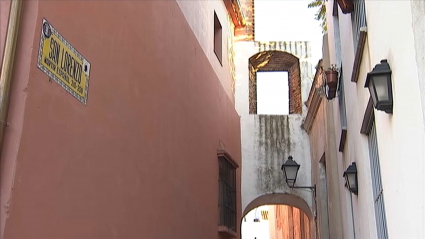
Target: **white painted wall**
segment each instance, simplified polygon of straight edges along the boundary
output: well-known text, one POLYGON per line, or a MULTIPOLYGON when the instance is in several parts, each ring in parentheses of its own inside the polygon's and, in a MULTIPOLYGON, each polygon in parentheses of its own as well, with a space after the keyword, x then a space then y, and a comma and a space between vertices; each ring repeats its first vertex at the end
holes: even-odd
MULTIPOLYGON (((269 211, 269 207, 268 205, 264 205, 252 210, 248 213, 245 216, 242 220, 241 229, 241 234, 243 239, 269 239, 270 235, 269 220, 262 220, 261 213, 261 211, 269 211), (254 222, 255 217, 256 218, 260 219, 260 222, 254 222)), ((270 213, 269 216, 270 218, 270 213)))
MULTIPOLYGON (((241 117, 242 149, 242 210, 245 210, 248 204, 258 197, 265 194, 280 193, 287 193, 299 196, 312 208, 312 192, 307 189, 290 189, 287 185, 281 167, 289 155, 292 155, 295 161, 301 165, 296 184, 300 186, 311 186, 311 167, 309 139, 307 133, 300 127, 307 111, 304 105, 302 115, 293 114, 288 116, 266 116, 249 114, 249 81, 248 58, 262 50, 268 50, 257 47, 255 42, 238 42, 234 44, 236 55, 235 61, 236 65, 236 88, 235 93, 236 109, 241 117)), ((306 93, 310 88, 312 80, 312 69, 307 69, 312 66, 308 59, 300 58, 300 64, 302 83, 302 101, 305 102, 308 96, 306 93)), ((299 47, 294 47, 294 52, 299 47)))
MULTIPOLYGON (((423 18, 423 11, 411 11, 416 1, 366 1, 368 34, 361 65, 359 79, 357 83, 350 82, 354 58, 351 27, 351 14, 343 14, 339 10, 339 19, 341 39, 341 54, 344 71, 345 94, 348 129, 347 138, 344 153, 338 153, 341 158, 340 176, 352 161, 357 163, 359 186, 359 196, 353 196, 354 223, 356 238, 377 238, 376 229, 367 136, 360 134, 360 129, 369 96, 368 90, 364 87, 366 75, 382 59, 388 59, 392 72, 392 79, 394 99, 394 113, 390 115, 384 112, 375 110, 375 121, 376 125, 385 205, 389 238, 425 238, 424 226, 425 222, 425 177, 425 136, 423 104, 424 94, 421 90, 420 78, 424 79, 422 64, 417 64, 423 60, 424 41, 423 36, 423 24, 418 24, 418 20, 423 18), (421 52, 422 56, 416 53, 421 52)), ((348 225, 350 220, 347 204, 342 203, 344 225, 348 225)), ((339 111, 335 110, 335 122, 339 121, 339 111)), ((334 40, 331 36, 329 40, 330 45, 334 44, 334 40)), ((335 50, 330 47, 331 55, 335 56, 335 50)), ((340 187, 345 190, 342 177, 340 187)), ((328 7, 332 6, 332 1, 328 1, 328 7)), ((334 103, 334 108, 338 109, 338 104, 334 103)), ((338 129, 335 136, 339 139, 338 129)), ((340 197, 344 200, 348 200, 348 197, 340 197)), ((349 234, 348 229, 344 233, 349 234)))
POLYGON ((412 18, 413 30, 415 47, 416 51, 416 58, 418 70, 419 83, 421 95, 422 109, 423 116, 425 124, 425 44, 423 44, 425 41, 425 0, 419 1, 415 0, 411 0, 412 18))
POLYGON ((229 49, 233 40, 234 28, 233 24, 230 19, 223 0, 210 0, 206 1, 200 0, 177 0, 178 4, 202 48, 203 52, 206 56, 211 64, 230 99, 234 102, 234 96, 232 89, 233 80, 231 76, 228 57, 229 49), (222 46, 223 52, 222 63, 221 65, 214 52, 214 13, 215 11, 222 26, 222 40, 223 38, 222 46))

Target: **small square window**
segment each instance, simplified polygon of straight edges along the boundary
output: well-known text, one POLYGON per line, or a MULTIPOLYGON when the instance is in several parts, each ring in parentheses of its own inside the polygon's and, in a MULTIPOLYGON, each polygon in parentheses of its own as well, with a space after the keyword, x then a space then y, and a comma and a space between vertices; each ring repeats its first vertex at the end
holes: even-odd
POLYGON ((217 16, 216 12, 214 12, 214 52, 216 55, 220 63, 221 65, 222 63, 222 26, 217 16))

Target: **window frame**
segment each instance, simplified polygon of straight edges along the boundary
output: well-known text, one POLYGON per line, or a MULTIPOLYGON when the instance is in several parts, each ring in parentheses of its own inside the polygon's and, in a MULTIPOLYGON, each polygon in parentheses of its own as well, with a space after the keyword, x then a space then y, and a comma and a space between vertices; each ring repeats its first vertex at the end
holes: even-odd
POLYGON ((347 122, 346 107, 345 96, 344 81, 342 71, 342 66, 341 66, 339 74, 338 97, 338 101, 340 114, 341 134, 340 138, 339 151, 339 152, 343 152, 347 135, 347 122))
POLYGON ((214 10, 214 31, 213 46, 213 50, 220 64, 222 65, 223 55, 223 30, 222 25, 220 21, 216 12, 214 10))
POLYGON ((219 170, 218 171, 218 210, 219 216, 218 220, 219 232, 223 232, 232 235, 236 235, 237 229, 237 170, 239 167, 238 163, 224 150, 219 150, 217 154, 219 170))
POLYGON ((358 45, 360 36, 360 32, 361 28, 366 27, 367 27, 366 15, 365 0, 353 0, 354 9, 352 13, 351 14, 352 25, 353 41, 354 52, 358 51, 357 50, 358 45))
POLYGON ((377 138, 376 129, 374 121, 374 116, 372 116, 372 121, 370 130, 368 133, 368 141, 370 162, 371 170, 371 174, 373 194, 374 205, 375 213, 376 227, 378 239, 389 239, 388 232, 386 216, 384 198, 384 194, 382 182, 381 169, 380 165, 378 145, 377 138))

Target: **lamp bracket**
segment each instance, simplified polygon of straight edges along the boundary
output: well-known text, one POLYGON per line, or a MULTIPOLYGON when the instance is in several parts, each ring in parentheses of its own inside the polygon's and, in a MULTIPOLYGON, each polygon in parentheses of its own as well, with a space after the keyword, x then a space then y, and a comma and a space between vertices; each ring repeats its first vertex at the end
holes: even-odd
POLYGON ((313 186, 291 186, 288 184, 289 187, 293 189, 308 189, 312 190, 312 191, 314 195, 315 198, 316 196, 316 187, 315 183, 313 186))

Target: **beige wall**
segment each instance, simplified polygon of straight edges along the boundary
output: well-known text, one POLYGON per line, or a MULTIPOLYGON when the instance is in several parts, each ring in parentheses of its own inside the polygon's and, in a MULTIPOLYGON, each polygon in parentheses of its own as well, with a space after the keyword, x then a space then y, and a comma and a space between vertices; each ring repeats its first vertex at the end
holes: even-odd
MULTIPOLYGON (((352 38, 351 18, 350 14, 343 14, 339 9, 339 18, 341 46, 341 51, 347 118, 347 139, 343 153, 338 153, 338 167, 341 207, 344 230, 344 238, 353 238, 355 233, 356 238, 377 238, 368 145, 367 136, 360 133, 360 129, 370 94, 364 86, 367 73, 383 59, 387 59, 392 70, 392 84, 394 104, 393 114, 375 110, 375 119, 386 214, 389 238, 424 238, 424 178, 425 139, 424 122, 419 80, 423 74, 418 67, 417 51, 421 49, 415 42, 414 32, 412 26, 416 26, 413 21, 420 18, 421 13, 412 11, 412 1, 366 1, 367 37, 357 83, 350 82, 354 59, 354 50, 352 38), (359 189, 358 196, 348 193, 343 185, 342 173, 352 162, 356 162, 358 171, 359 189), (350 197, 352 197, 353 209, 351 209, 350 197), (354 220, 349 216, 352 210, 354 220), (354 226, 355 230, 350 229, 354 226)), ((340 144, 338 138, 340 130, 338 105, 336 100, 333 104, 333 114, 335 125, 336 144, 340 144)), ((332 31, 332 16, 328 15, 329 30, 332 31)), ((334 35, 330 34, 329 44, 335 44, 334 35)), ((330 55, 336 55, 335 48, 330 47, 330 55)), ((334 1, 329 1, 327 5, 330 9, 334 1)))

